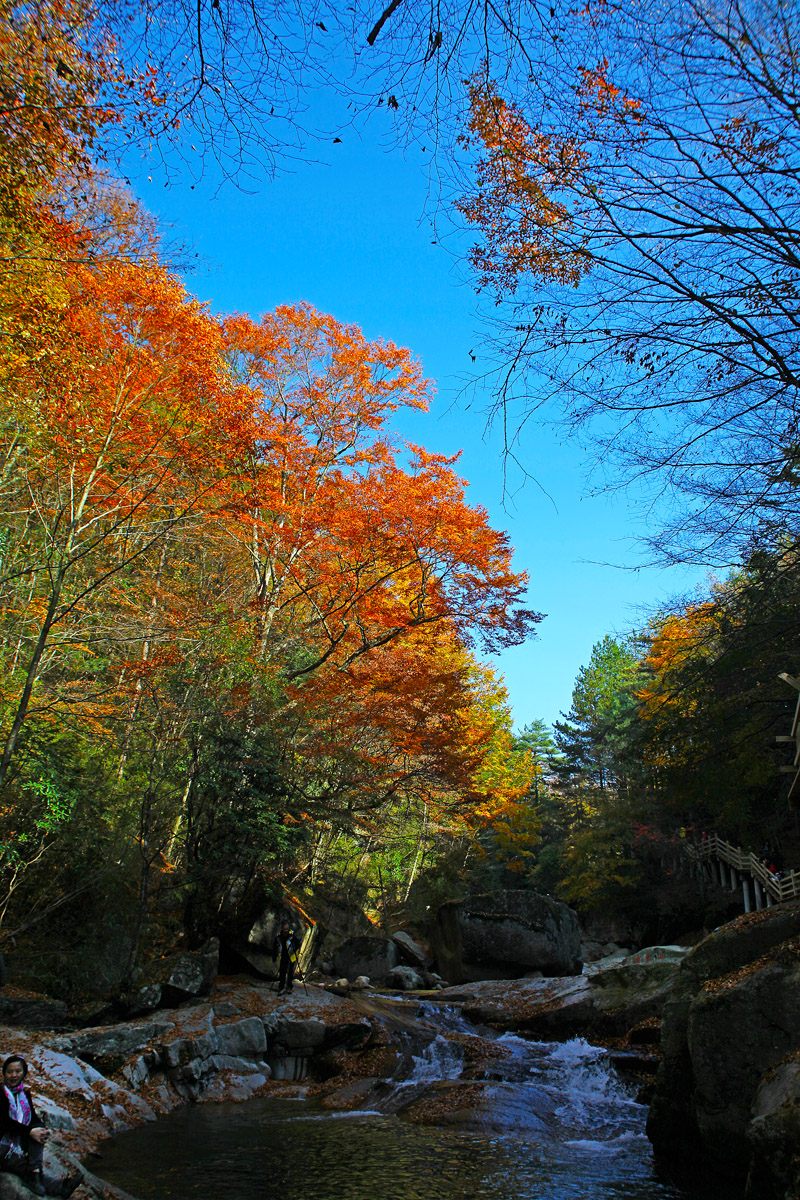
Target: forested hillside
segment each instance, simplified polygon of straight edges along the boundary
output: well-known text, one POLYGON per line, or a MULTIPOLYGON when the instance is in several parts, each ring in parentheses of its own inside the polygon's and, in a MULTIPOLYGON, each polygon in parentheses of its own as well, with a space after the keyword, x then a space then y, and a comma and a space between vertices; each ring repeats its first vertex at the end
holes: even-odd
POLYGON ((506 693, 472 650, 518 643, 532 632, 538 616, 521 607, 527 577, 513 568, 508 541, 466 497, 454 462, 396 437, 391 418, 402 407, 426 408, 433 388, 410 353, 302 305, 219 320, 185 288, 161 254, 152 223, 97 155, 105 126, 132 137, 157 124, 163 99, 149 74, 127 75, 112 37, 98 34, 80 5, 42 4, 3 11, 2 272, 0 279, 3 519, 0 546, 2 716, 0 917, 20 974, 64 994, 125 987, 151 955, 205 940, 250 893, 329 880, 334 890, 366 901, 378 867, 392 899, 406 894, 422 862, 451 841, 467 841, 524 793, 530 777, 526 756, 513 749, 506 693))
POLYGON ((455 460, 402 440, 395 414, 426 409, 434 389, 411 352, 301 304, 219 318, 193 294, 122 176, 124 148, 186 152, 185 131, 229 170, 291 152, 303 82, 332 79, 319 6, 283 11, 83 4, 74 0, 0 7, 0 486, 0 693, 0 931, 22 978, 69 997, 128 988, 151 958, 219 933, 253 897, 321 894, 371 912, 420 915, 441 900, 503 881, 559 895, 583 912, 652 913, 651 936, 667 936, 697 915, 670 865, 682 837, 707 828, 775 859, 800 860, 777 736, 789 733, 796 696, 777 674, 797 671, 800 574, 796 544, 796 196, 793 26, 777 12, 730 11, 728 26, 678 5, 664 22, 600 4, 575 15, 516 12, 509 28, 484 9, 491 59, 474 68, 480 15, 393 7, 358 35, 342 24, 337 46, 380 42, 381 53, 351 103, 394 111, 413 129, 445 128, 469 167, 456 208, 479 241, 471 254, 478 285, 497 301, 498 411, 512 415, 515 382, 523 378, 521 422, 552 399, 571 427, 592 428, 601 455, 676 504, 650 541, 661 560, 718 562, 722 575, 698 594, 663 609, 628 637, 601 641, 575 683, 572 708, 551 734, 540 721, 514 735, 504 683, 479 656, 531 637, 541 616, 526 607, 527 576, 483 509, 469 502, 455 460), (458 72, 464 95, 445 111, 447 72, 458 72), (426 92, 449 29, 448 61, 426 92), (498 45, 509 77, 497 83, 498 45))
POLYGON ((530 885, 566 900, 583 913, 604 913, 641 926, 646 939, 672 938, 704 917, 716 924, 726 916, 725 897, 698 894, 696 881, 687 875, 683 843, 713 832, 756 854, 777 872, 800 863, 800 810, 789 800, 795 744, 789 737, 798 694, 781 676, 797 661, 800 572, 795 546, 753 552, 745 565, 694 598, 662 609, 636 634, 600 641, 575 682, 571 707, 551 733, 541 721, 528 726, 516 743, 531 754, 536 778, 528 795, 528 815, 536 824, 536 837, 509 855, 493 833, 489 856, 496 870, 522 872, 530 885))

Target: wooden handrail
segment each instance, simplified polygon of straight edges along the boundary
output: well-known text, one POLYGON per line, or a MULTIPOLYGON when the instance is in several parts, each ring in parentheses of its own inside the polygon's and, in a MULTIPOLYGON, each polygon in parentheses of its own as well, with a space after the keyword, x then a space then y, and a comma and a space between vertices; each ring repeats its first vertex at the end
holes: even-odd
POLYGON ((691 842, 684 840, 683 844, 686 853, 694 861, 698 862, 717 857, 741 873, 746 873, 757 879, 766 892, 778 903, 800 898, 800 871, 790 870, 778 878, 771 872, 765 862, 753 853, 744 851, 713 833, 702 837, 701 841, 691 842))

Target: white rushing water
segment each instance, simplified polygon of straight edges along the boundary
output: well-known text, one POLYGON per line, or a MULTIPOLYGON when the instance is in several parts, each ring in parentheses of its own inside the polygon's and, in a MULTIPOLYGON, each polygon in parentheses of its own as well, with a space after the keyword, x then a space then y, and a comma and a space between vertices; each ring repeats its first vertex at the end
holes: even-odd
POLYGON ((464 1055, 462 1047, 455 1043, 449 1041, 440 1033, 418 1056, 412 1056, 414 1067, 408 1082, 421 1083, 431 1083, 440 1081, 457 1079, 462 1075, 464 1055))

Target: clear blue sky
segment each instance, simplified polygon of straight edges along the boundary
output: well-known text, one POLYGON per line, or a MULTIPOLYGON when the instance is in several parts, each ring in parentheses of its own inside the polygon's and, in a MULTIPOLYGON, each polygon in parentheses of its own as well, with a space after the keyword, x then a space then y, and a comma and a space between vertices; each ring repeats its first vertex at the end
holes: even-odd
POLYGON ((365 139, 344 131, 341 142, 320 151, 329 161, 299 165, 276 179, 250 183, 251 193, 219 180, 210 164, 192 190, 188 172, 173 173, 169 187, 159 166, 143 161, 126 163, 133 188, 144 204, 199 256, 200 268, 188 278, 189 288, 217 312, 245 311, 257 316, 282 302, 306 301, 341 320, 358 324, 368 337, 383 336, 412 349, 437 384, 438 396, 428 416, 413 414, 398 424, 401 433, 437 452, 464 451, 458 470, 470 482, 470 499, 487 507, 495 527, 506 529, 516 550, 515 566, 530 573, 529 606, 547 614, 534 641, 499 656, 517 727, 539 716, 552 723, 568 707, 576 672, 605 633, 623 631, 635 622, 641 607, 687 589, 699 574, 657 569, 623 570, 595 563, 638 564, 640 556, 631 540, 641 510, 631 498, 586 498, 581 448, 558 443, 552 431, 529 425, 522 446, 526 466, 545 491, 529 482, 505 507, 499 437, 485 438, 481 399, 459 396, 479 346, 474 293, 459 279, 450 254, 437 243, 429 221, 423 217, 428 189, 425 155, 419 151, 386 153, 372 134, 365 139))

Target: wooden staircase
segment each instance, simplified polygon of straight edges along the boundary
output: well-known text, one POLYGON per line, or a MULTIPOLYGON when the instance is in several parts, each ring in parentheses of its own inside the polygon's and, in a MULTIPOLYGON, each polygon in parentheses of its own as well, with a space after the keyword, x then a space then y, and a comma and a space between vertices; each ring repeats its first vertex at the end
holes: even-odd
POLYGON ((744 851, 713 833, 703 835, 700 839, 692 841, 685 839, 683 845, 686 854, 700 872, 705 867, 710 872, 712 880, 731 891, 737 891, 741 885, 745 913, 800 898, 800 871, 791 870, 772 873, 766 863, 752 852, 744 851))

